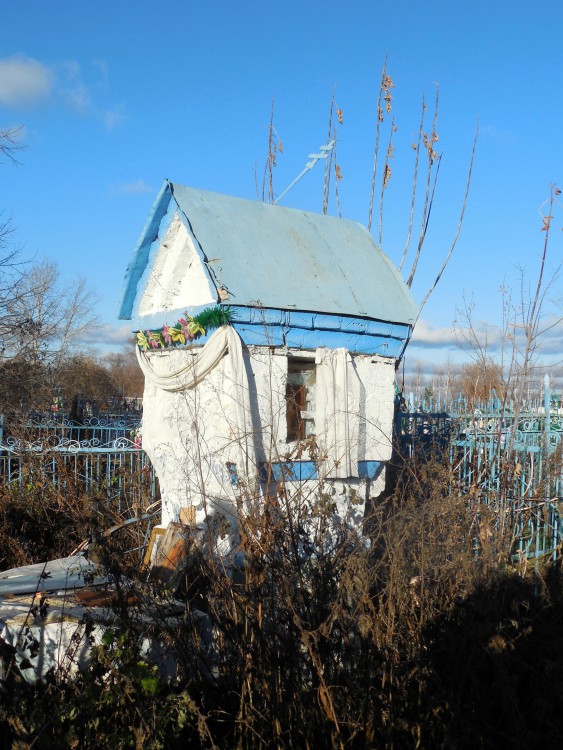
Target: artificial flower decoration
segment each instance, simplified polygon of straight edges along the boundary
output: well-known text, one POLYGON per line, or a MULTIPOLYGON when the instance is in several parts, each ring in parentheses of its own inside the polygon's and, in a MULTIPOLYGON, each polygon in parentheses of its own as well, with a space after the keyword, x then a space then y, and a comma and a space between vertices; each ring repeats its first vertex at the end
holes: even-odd
POLYGON ((161 329, 138 331, 136 335, 136 343, 143 352, 152 349, 160 349, 171 348, 188 344, 204 335, 209 331, 231 323, 232 317, 232 310, 228 307, 217 306, 212 308, 207 308, 197 315, 192 317, 185 313, 185 317, 179 319, 174 326, 165 325, 161 329))

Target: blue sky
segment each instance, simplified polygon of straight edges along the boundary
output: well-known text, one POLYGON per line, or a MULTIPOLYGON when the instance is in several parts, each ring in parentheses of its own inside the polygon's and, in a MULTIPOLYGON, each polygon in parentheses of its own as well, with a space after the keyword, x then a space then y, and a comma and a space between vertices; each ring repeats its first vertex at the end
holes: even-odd
MULTIPOLYGON (((69 283, 74 274, 85 275, 98 297, 103 341, 123 341, 127 326, 115 318, 126 265, 163 178, 196 187, 255 199, 255 163, 261 180, 266 151, 271 99, 275 95, 275 126, 284 144, 274 174, 274 188, 279 194, 302 169, 309 154, 326 141, 328 111, 333 89, 344 120, 338 131, 337 160, 342 172, 339 190, 343 216, 367 223, 378 86, 385 56, 393 83, 393 113, 397 127, 391 178, 385 199, 383 250, 398 263, 407 233, 413 162, 412 142, 416 139, 422 93, 432 106, 437 82, 440 93, 437 151, 443 155, 431 222, 413 292, 420 301, 436 273, 457 228, 476 123, 481 125, 465 222, 452 261, 423 314, 411 356, 430 359, 453 356, 451 327, 464 296, 474 299, 476 319, 495 324, 501 316, 500 284, 518 286, 518 268, 536 269, 543 239, 538 209, 553 182, 562 181, 563 154, 560 135, 563 120, 562 73, 563 4, 550 0, 533 8, 531 3, 475 0, 471 3, 415 1, 243 3, 220 1, 158 3, 128 0, 88 3, 25 0, 4 5, 0 56, 0 130, 22 124, 26 149, 19 154, 20 166, 0 165, 0 206, 13 220, 24 254, 56 260, 69 283)), ((324 169, 320 164, 282 200, 285 206, 321 211, 324 169)), ((561 259, 563 212, 555 215, 550 267, 561 259)), ((554 330, 549 347, 559 352, 563 336, 554 330)), ((332 192, 329 212, 337 211, 332 192)))

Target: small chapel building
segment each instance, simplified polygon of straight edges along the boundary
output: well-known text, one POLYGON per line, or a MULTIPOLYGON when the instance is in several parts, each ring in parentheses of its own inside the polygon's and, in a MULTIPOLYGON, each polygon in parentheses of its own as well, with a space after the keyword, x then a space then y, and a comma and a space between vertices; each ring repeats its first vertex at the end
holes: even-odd
POLYGON ((233 524, 241 501, 262 502, 281 482, 288 496, 329 498, 334 517, 361 528, 366 500, 377 497, 383 489, 385 463, 391 458, 395 371, 410 338, 418 309, 402 277, 365 228, 353 221, 207 192, 166 181, 156 199, 127 269, 120 314, 137 333, 137 355, 145 376, 142 441, 159 477, 162 500, 162 523, 188 519, 197 526, 213 518, 233 524))

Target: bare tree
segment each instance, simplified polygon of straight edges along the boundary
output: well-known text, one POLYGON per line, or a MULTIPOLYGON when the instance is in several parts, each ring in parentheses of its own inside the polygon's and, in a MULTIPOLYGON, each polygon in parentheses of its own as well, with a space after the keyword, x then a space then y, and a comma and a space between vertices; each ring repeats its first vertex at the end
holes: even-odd
POLYGON ((485 358, 481 360, 463 364, 457 383, 458 390, 465 398, 469 405, 476 406, 487 401, 495 395, 500 399, 504 398, 504 381, 500 365, 492 358, 485 358))
POLYGON ((0 129, 0 155, 6 158, 13 163, 18 163, 15 154, 24 147, 21 141, 22 130, 23 130, 22 126, 5 129, 0 129))
POLYGON ((139 398, 143 396, 144 386, 144 375, 140 368, 132 347, 126 346, 121 352, 108 354, 104 358, 104 363, 117 387, 120 396, 127 397, 139 398))
POLYGON ((38 408, 48 399, 63 361, 80 350, 82 337, 87 328, 97 323, 93 308, 94 297, 89 291, 84 279, 78 278, 71 284, 62 284, 57 264, 49 261, 43 261, 32 265, 20 265, 11 276, 11 285, 0 301, 0 339, 2 343, 0 363, 0 409, 10 411, 29 408, 38 408))
POLYGON ((90 355, 81 353, 65 357, 54 372, 52 379, 55 384, 56 396, 65 411, 75 418, 82 416, 81 409, 82 405, 89 401, 102 411, 107 411, 112 400, 119 396, 119 387, 109 369, 105 366, 105 362, 90 355))
POLYGON ((70 284, 62 284, 57 263, 47 260, 25 267, 13 289, 14 294, 9 298, 0 301, 4 319, 10 321, 10 328, 4 327, 4 358, 24 355, 34 360, 54 361, 80 346, 81 337, 87 329, 96 323, 96 317, 93 311, 94 296, 88 289, 84 278, 78 277, 70 284))
MULTIPOLYGON (((0 302, 14 296, 17 283, 20 275, 18 265, 18 250, 14 243, 14 227, 11 219, 5 217, 4 212, 0 209, 0 302)), ((21 128, 13 128, 11 129, 0 129, 0 156, 13 164, 17 164, 15 152, 23 147, 19 139, 21 128)), ((7 328, 11 321, 3 321, 0 311, 0 349, 2 348, 3 328, 7 328)))
POLYGON ((551 184, 549 197, 540 207, 544 239, 535 278, 521 268, 518 288, 515 293, 506 285, 501 286, 502 308, 502 324, 496 331, 476 324, 473 317, 474 305, 466 302, 458 315, 463 324, 457 328, 462 345, 473 360, 473 364, 465 367, 466 387, 472 389, 474 397, 480 398, 494 387, 505 408, 513 414, 508 454, 512 452, 516 433, 519 428, 519 418, 525 403, 540 395, 541 385, 538 381, 539 364, 538 360, 543 340, 548 333, 561 324, 562 317, 547 313, 546 306, 553 291, 561 265, 557 263, 553 271, 548 271, 548 252, 554 212, 561 190, 551 184), (499 352, 493 359, 491 351, 499 352))
MULTIPOLYGON (((0 217, 0 411, 15 409, 23 405, 31 406, 41 402, 61 361, 79 349, 82 336, 87 328, 95 324, 97 318, 93 312, 95 299, 82 278, 77 278, 71 283, 62 283, 56 263, 49 261, 32 262, 23 260, 14 240, 14 229, 10 219, 0 217)), ((17 164, 16 153, 21 147, 21 128, 0 130, 0 160, 17 164)))

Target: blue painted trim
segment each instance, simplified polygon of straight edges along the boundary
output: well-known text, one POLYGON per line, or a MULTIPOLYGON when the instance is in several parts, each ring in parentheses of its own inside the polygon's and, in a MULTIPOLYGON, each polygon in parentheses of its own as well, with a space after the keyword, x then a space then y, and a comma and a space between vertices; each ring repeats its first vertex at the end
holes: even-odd
POLYGON ((374 461, 358 461, 358 472, 359 478, 363 479, 365 478, 374 479, 383 467, 382 462, 374 461))
POLYGON ((118 315, 119 319, 131 319, 138 287, 140 281, 146 271, 153 243, 157 241, 162 220, 166 215, 170 201, 170 184, 166 179, 152 206, 151 211, 131 257, 125 274, 123 295, 118 315))
MULTIPOLYGON (((301 481, 314 480, 318 479, 318 472, 315 463, 311 461, 287 461, 285 462, 273 462, 272 464, 264 463, 260 465, 260 473, 262 481, 267 481, 268 477, 268 472, 270 472, 270 478, 276 481, 301 481)), ((358 477, 349 477, 349 479, 374 479, 383 467, 382 462, 374 461, 358 461, 358 477)))
POLYGON ((266 326, 273 325, 281 325, 288 328, 312 331, 339 331, 357 335, 380 335, 393 336, 403 340, 405 331, 412 329, 410 324, 385 321, 367 317, 347 316, 335 314, 301 311, 231 305, 237 323, 266 326))
MULTIPOLYGON (((371 319, 276 309, 267 309, 231 306, 234 318, 233 326, 247 345, 286 347, 305 350, 314 350, 319 347, 336 348, 343 347, 354 353, 373 354, 399 360, 412 333, 412 327, 408 325, 371 319)), ((173 324, 187 312, 185 308, 169 311, 166 315, 146 316, 135 320, 136 330, 160 328, 164 324, 173 324)), ((188 314, 192 316, 203 310, 205 306, 187 308, 188 314)), ((208 338, 202 337, 197 344, 203 344, 208 338)))
POLYGON ((261 478, 267 482, 269 469, 270 471, 270 477, 276 481, 284 480, 287 481, 304 481, 318 479, 318 471, 313 461, 288 461, 286 462, 274 462, 270 464, 264 463, 260 466, 261 478))
POLYGON ((342 332, 296 332, 278 327, 267 328, 235 324, 233 325, 247 345, 286 347, 303 350, 315 350, 319 347, 326 347, 332 349, 342 347, 353 353, 379 355, 393 360, 398 359, 402 350, 404 341, 382 337, 365 335, 360 337, 342 332))

